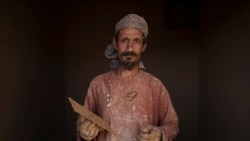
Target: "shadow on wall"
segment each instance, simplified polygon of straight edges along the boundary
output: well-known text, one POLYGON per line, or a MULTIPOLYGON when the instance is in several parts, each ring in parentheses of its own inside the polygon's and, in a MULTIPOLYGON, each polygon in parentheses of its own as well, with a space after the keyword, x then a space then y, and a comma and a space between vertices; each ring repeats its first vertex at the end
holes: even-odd
POLYGON ((64 81, 64 48, 61 42, 61 35, 62 29, 60 16, 57 15, 63 10, 58 7, 58 3, 37 1, 33 2, 24 0, 18 1, 13 1, 0 1, 0 8, 1 10, 0 15, 1 19, 0 26, 0 90, 1 97, 0 102, 1 103, 0 110, 1 114, 0 119, 0 140, 5 141, 23 140, 27 141, 52 140, 66 140, 65 98, 64 81))
POLYGON ((200 25, 200 16, 201 4, 202 4, 201 0, 166 0, 166 12, 167 28, 172 29, 187 29, 198 28, 200 25))

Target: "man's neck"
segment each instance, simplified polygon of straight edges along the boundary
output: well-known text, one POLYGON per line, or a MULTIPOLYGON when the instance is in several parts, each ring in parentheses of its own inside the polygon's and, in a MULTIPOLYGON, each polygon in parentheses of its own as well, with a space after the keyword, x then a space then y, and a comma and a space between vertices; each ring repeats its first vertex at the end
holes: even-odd
POLYGON ((120 76, 125 78, 126 77, 132 77, 136 75, 140 70, 139 66, 135 66, 133 69, 129 70, 126 69, 121 66, 119 66, 115 71, 116 74, 120 76))

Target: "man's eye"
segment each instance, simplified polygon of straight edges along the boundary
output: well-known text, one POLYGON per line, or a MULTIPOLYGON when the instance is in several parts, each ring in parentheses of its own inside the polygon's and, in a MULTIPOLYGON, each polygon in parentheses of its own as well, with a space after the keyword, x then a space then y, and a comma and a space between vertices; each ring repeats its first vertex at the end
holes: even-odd
POLYGON ((128 41, 128 39, 121 39, 121 43, 127 43, 128 41))
POLYGON ((137 39, 133 41, 136 43, 140 43, 138 44, 142 43, 142 40, 141 39, 137 39))

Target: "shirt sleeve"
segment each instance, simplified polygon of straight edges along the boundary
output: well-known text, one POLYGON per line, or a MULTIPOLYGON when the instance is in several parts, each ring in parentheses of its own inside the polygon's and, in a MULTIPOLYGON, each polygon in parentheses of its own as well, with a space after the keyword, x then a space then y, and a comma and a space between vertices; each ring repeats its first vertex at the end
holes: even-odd
POLYGON ((178 117, 175 110, 173 105, 169 94, 167 90, 163 84, 159 90, 160 97, 159 101, 159 127, 161 131, 162 135, 162 141, 173 141, 178 133, 179 132, 178 123, 178 117))

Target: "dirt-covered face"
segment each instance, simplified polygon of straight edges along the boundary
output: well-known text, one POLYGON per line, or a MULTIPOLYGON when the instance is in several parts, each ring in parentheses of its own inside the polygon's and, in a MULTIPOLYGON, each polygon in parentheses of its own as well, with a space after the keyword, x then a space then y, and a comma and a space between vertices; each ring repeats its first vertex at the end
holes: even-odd
POLYGON ((113 44, 116 50, 117 50, 118 58, 120 60, 120 64, 126 69, 130 70, 134 68, 135 66, 139 64, 142 52, 144 51, 146 47, 146 43, 144 41, 144 37, 141 31, 137 29, 133 28, 125 28, 121 30, 120 30, 118 34, 116 39, 113 40, 114 43, 113 44))

